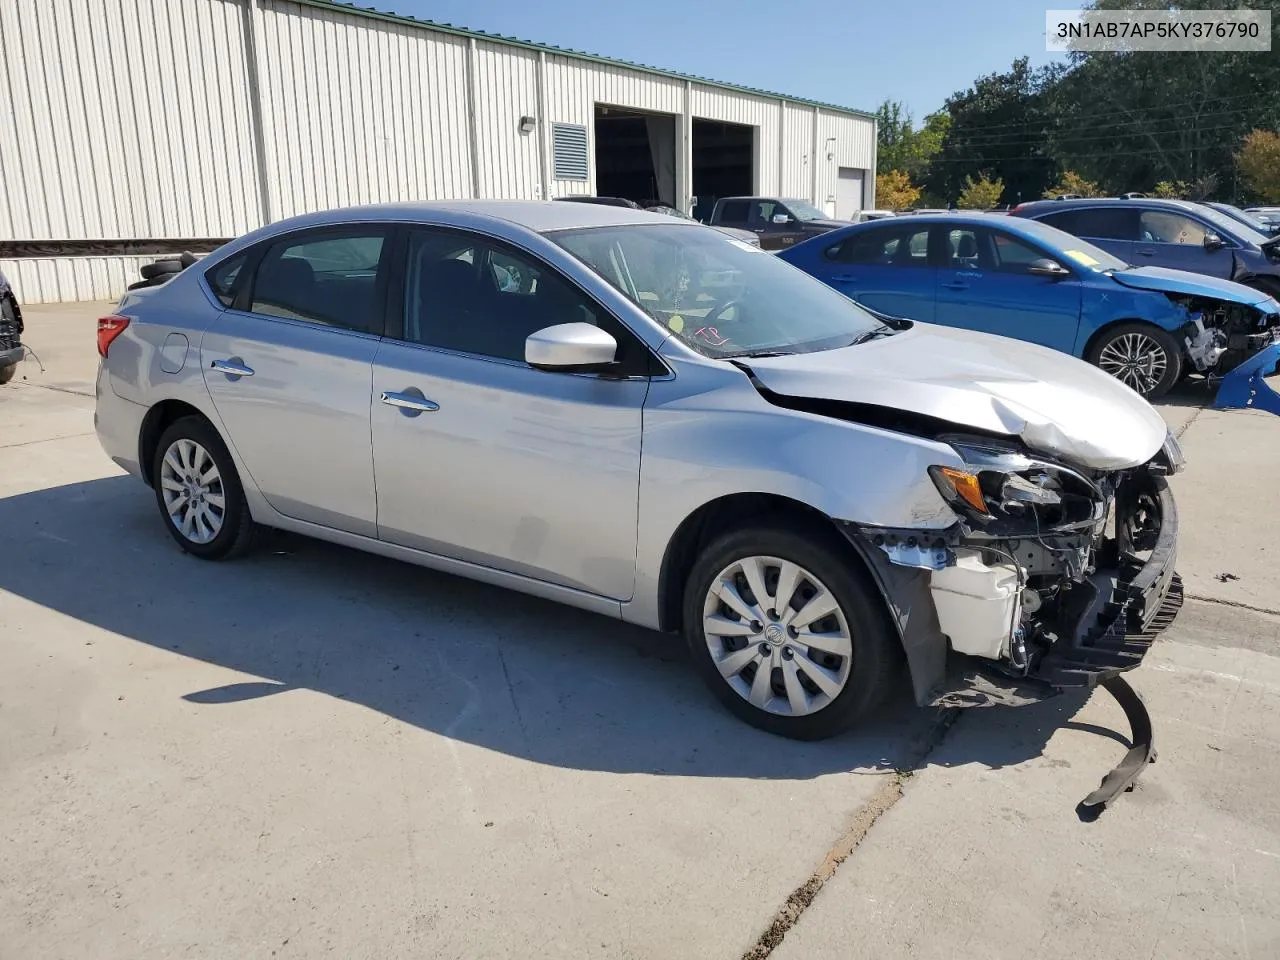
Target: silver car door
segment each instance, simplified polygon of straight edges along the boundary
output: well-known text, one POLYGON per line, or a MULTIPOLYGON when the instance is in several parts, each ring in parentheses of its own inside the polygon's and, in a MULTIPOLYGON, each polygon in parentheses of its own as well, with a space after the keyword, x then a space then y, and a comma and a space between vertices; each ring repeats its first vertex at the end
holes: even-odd
POLYGON ((546 326, 578 319, 621 326, 550 267, 526 255, 465 232, 423 228, 408 234, 399 337, 386 337, 375 360, 371 419, 377 487, 379 536, 388 541, 621 600, 630 599, 634 586, 637 502, 643 406, 648 387, 648 354, 638 341, 624 343, 625 362, 618 377, 539 371, 523 363, 525 337, 546 326))
POLYGON ((384 249, 388 232, 381 226, 357 225, 337 230, 309 231, 279 239, 264 251, 251 285, 234 307, 223 313, 203 336, 200 351, 205 380, 229 444, 239 456, 250 478, 273 508, 289 517, 368 536, 376 536, 376 512, 369 419, 372 363, 378 347, 385 310, 384 249))

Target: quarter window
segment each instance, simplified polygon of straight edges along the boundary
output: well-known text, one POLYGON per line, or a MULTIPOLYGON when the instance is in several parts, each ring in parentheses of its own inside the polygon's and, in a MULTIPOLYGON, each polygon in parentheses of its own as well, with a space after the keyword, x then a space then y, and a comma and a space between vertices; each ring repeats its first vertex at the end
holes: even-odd
POLYGON ((382 332, 382 310, 378 293, 378 279, 385 239, 384 231, 364 228, 359 231, 334 233, 278 242, 267 250, 256 273, 250 308, 255 313, 368 332, 382 332))
POLYGON ((240 276, 247 257, 247 253, 241 253, 220 263, 206 271, 205 277, 213 293, 224 306, 231 306, 234 301, 240 276))

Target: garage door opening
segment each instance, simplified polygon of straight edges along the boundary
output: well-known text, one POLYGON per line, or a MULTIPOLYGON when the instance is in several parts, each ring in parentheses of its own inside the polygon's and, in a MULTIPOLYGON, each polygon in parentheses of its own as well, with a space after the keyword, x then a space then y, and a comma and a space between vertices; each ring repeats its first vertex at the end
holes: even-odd
POLYGON ((692 121, 692 192, 696 198, 694 216, 704 221, 709 218, 717 197, 751 195, 755 190, 755 126, 695 118, 692 121))
POLYGON ((624 197, 645 206, 661 204, 676 206, 676 151, 675 147, 676 119, 673 115, 648 113, 598 104, 595 108, 594 129, 597 195, 604 197, 624 197))

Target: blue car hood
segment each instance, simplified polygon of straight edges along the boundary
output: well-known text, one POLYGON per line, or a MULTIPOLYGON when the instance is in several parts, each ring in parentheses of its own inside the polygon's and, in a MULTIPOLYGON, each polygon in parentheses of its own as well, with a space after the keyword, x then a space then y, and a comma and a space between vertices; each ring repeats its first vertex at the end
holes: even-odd
POLYGON ((1112 279, 1126 287, 1168 293, 1210 297, 1253 306, 1259 305, 1269 300, 1269 295, 1242 284, 1205 275, 1178 270, 1151 266, 1142 266, 1112 273, 1112 279))

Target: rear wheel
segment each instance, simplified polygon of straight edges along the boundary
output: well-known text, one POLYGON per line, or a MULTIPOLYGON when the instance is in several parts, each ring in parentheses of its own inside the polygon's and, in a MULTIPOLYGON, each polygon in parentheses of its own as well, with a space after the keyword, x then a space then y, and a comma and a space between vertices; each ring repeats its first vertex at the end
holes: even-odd
POLYGON ((1100 369, 1124 383, 1149 400, 1157 399, 1167 393, 1179 380, 1182 370, 1182 351, 1172 335, 1158 327, 1144 323, 1125 323, 1106 331, 1091 348, 1087 359, 1100 369))
POLYGON ((684 631, 697 669, 716 696, 737 716, 760 729, 795 739, 816 740, 844 732, 879 704, 890 690, 898 659, 897 643, 881 599, 850 564, 856 563, 833 534, 763 526, 728 533, 709 545, 696 562, 686 584, 683 609, 684 631))
POLYGON ((0 367, 0 385, 6 384, 12 380, 16 372, 17 368, 17 364, 11 364, 0 367))
POLYGON ((203 418, 191 416, 179 419, 167 428, 160 438, 152 467, 152 482, 159 507, 167 529, 184 551, 207 560, 229 559, 243 553, 253 544, 254 526, 233 461, 216 431, 203 418))

